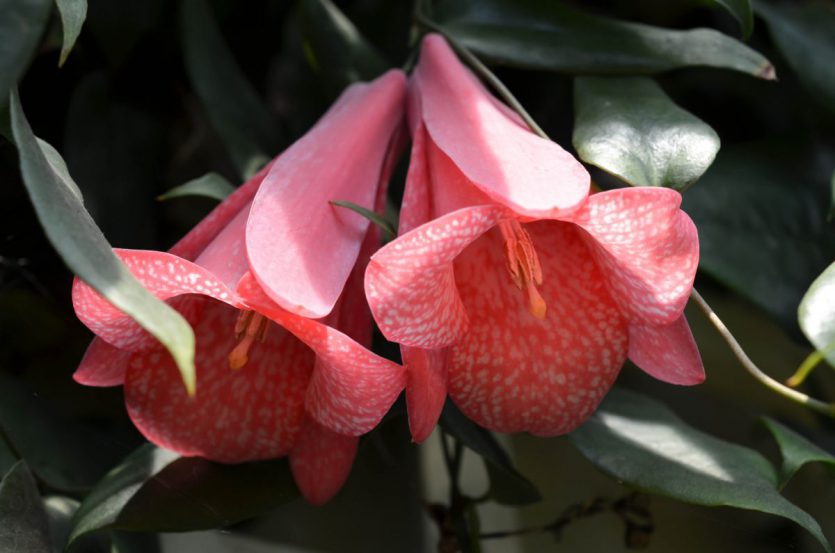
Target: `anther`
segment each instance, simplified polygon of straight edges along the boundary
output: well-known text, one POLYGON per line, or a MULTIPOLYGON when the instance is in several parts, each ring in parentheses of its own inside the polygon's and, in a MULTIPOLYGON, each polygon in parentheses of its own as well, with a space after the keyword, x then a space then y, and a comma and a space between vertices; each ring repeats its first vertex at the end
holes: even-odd
POLYGON ((499 228, 505 241, 505 251, 507 258, 507 267, 514 284, 521 290, 527 292, 528 309, 534 317, 544 320, 548 306, 536 286, 542 285, 542 273, 541 266, 530 235, 516 219, 499 222, 499 228))
POLYGON ((255 341, 263 342, 265 338, 268 325, 268 320, 263 316, 252 311, 246 310, 241 312, 236 322, 235 329, 236 339, 238 343, 228 355, 229 367, 234 370, 238 370, 245 366, 248 361, 248 353, 255 341))

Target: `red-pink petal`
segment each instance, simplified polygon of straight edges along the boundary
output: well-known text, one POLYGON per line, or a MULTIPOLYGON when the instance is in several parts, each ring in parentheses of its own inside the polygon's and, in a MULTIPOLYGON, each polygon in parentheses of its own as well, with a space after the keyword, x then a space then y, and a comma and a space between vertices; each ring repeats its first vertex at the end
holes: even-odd
POLYGON ((496 201, 522 215, 539 218, 564 216, 576 210, 587 196, 590 184, 589 175, 578 161, 554 142, 541 138, 520 126, 517 120, 508 116, 505 110, 497 108, 495 98, 491 98, 469 70, 464 67, 441 35, 429 35, 423 39, 420 61, 414 73, 412 92, 420 95, 420 102, 415 104, 422 110, 422 120, 433 142, 454 162, 473 184, 496 201))
POLYGON ((427 138, 425 129, 422 125, 414 132, 405 187, 400 209, 398 234, 402 235, 428 221, 432 216, 431 185, 427 153, 427 138))
POLYGON ((131 355, 130 351, 121 349, 111 345, 96 336, 88 347, 78 367, 73 375, 73 379, 78 383, 89 386, 104 387, 121 385, 123 383, 128 361, 131 355))
POLYGON ((358 438, 346 436, 336 433, 308 419, 300 433, 297 443, 289 455, 291 469, 298 487, 307 501, 315 505, 322 505, 331 499, 339 490, 348 478, 357 450, 358 438))
POLYGON ((603 192, 592 195, 585 206, 572 219, 588 233, 587 239, 607 281, 611 293, 631 322, 642 324, 669 324, 681 315, 690 293, 698 263, 699 248, 697 231, 691 219, 680 209, 681 197, 679 193, 670 189, 651 187, 636 187, 603 192))
POLYGON ((281 325, 310 347, 316 353, 317 361, 307 394, 306 405, 309 414, 319 422, 333 430, 348 435, 358 435, 368 432, 377 425, 405 386, 405 370, 400 366, 371 352, 343 333, 323 323, 288 312, 273 302, 258 285, 249 273, 241 281, 239 292, 249 306, 281 325))
POLYGON ((249 349, 249 362, 239 370, 230 370, 228 356, 236 344, 234 329, 240 311, 211 299, 201 299, 202 311, 194 329, 197 340, 196 359, 197 393, 192 398, 187 395, 176 367, 168 354, 161 349, 136 353, 131 358, 125 380, 125 400, 129 414, 137 428, 152 442, 187 456, 200 456, 217 461, 230 463, 277 457, 288 453, 295 443, 304 418, 304 396, 314 361, 313 352, 296 338, 276 325, 270 325, 264 343, 256 343, 249 349))
POLYGON ((403 362, 407 371, 406 398, 410 431, 414 442, 421 443, 432 433, 440 416, 447 394, 447 369, 446 365, 447 349, 428 350, 417 348, 401 347, 403 362))
POLYGON ((377 324, 386 338, 404 345, 432 349, 446 346, 455 342, 465 333, 468 324, 467 317, 456 288, 452 262, 466 247, 498 222, 504 215, 504 210, 497 206, 477 206, 459 210, 429 222, 399 237, 382 248, 371 259, 365 277, 366 296, 377 324))
POLYGON ((626 358, 628 343, 627 323, 608 292, 602 276, 576 226, 564 222, 540 221, 524 225, 530 235, 542 266, 543 281, 539 289, 547 304, 546 319, 536 319, 528 309, 527 295, 515 286, 506 267, 504 240, 497 229, 485 234, 459 256, 455 264, 456 280, 471 322, 470 331, 450 348, 448 375, 450 397, 468 417, 488 429, 505 432, 527 431, 537 435, 551 436, 569 432, 589 416, 609 389, 626 358))
POLYGON ((685 385, 699 384, 705 380, 704 369, 698 349, 684 314, 668 325, 647 325, 631 324, 629 330, 630 341, 629 346, 629 358, 640 368, 655 378, 672 384, 685 385))
POLYGON ((373 210, 377 191, 390 143, 403 120, 405 93, 405 77, 401 71, 391 71, 371 83, 352 85, 312 130, 282 154, 265 179, 254 200, 246 232, 247 252, 252 270, 258 281, 272 299, 287 310, 309 317, 320 318, 331 312, 354 265, 369 223, 366 219, 353 211, 329 204, 334 200, 348 201, 373 210))
MULTIPOLYGON (((237 295, 209 271, 189 261, 168 253, 146 250, 130 250, 114 249, 116 253, 135 277, 152 293, 159 299, 165 300, 186 294, 198 294, 208 296, 233 305, 239 305, 237 295)), ((120 348, 133 350, 151 347, 157 342, 132 319, 116 308, 90 287, 76 278, 73 284, 72 296, 74 309, 79 319, 98 336, 111 344, 120 348)))

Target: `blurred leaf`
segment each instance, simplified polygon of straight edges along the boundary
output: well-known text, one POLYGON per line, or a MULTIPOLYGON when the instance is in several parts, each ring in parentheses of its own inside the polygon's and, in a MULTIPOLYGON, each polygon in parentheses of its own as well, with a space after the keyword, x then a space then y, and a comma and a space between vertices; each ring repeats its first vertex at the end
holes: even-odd
POLYGON ((712 437, 687 425, 665 406, 648 397, 629 391, 613 389, 606 397, 597 412, 582 426, 568 436, 583 455, 602 471, 638 490, 704 506, 727 506, 765 512, 790 519, 806 529, 830 552, 830 547, 817 522, 809 515, 776 492, 777 476, 771 464, 756 451, 712 437))
POLYGON ((162 553, 160 540, 157 535, 150 533, 110 531, 111 545, 110 553, 162 553))
POLYGON ((255 173, 269 158, 276 148, 277 141, 276 132, 272 117, 236 62, 223 37, 206 0, 183 0, 180 22, 186 69, 193 87, 204 105, 210 120, 224 142, 241 176, 245 179, 255 173))
POLYGON ((21 174, 30 198, 48 238, 69 268, 106 298, 116 307, 130 316, 153 335, 168 349, 180 370, 187 389, 193 393, 195 386, 194 353, 195 343, 193 331, 185 320, 172 308, 152 295, 136 280, 113 252, 109 244, 71 188, 66 185, 63 176, 55 171, 31 130, 15 91, 12 95, 11 110, 13 132, 19 153, 21 174))
POLYGON ((87 0, 54 0, 57 6, 60 14, 63 30, 63 42, 59 62, 59 67, 64 64, 80 33, 87 14, 87 0))
POLYGON ((697 180, 713 162, 720 145, 719 137, 713 129, 702 121, 676 105, 652 79, 639 77, 629 78, 609 78, 579 77, 574 82, 575 125, 572 142, 581 159, 610 173, 633 185, 667 186, 681 191, 697 180))
POLYGON ((737 70, 760 78, 774 79, 774 69, 770 62, 757 52, 735 39, 711 29, 673 30, 611 19, 576 11, 556 1, 528 0, 444 0, 436 6, 434 18, 444 31, 476 53, 500 63, 527 68, 579 74, 646 74, 693 66, 705 66, 737 70))
POLYGON ((79 502, 72 498, 61 496, 51 496, 44 498, 43 503, 48 522, 49 530, 52 546, 52 551, 59 552, 63 551, 69 532, 72 518, 79 506, 79 502))
POLYGON ((1 434, 0 436, 0 473, 5 474, 18 460, 7 445, 1 434))
POLYGON ((167 7, 173 3, 168 0, 119 0, 118 2, 104 1, 93 2, 89 5, 86 24, 88 30, 98 43, 101 51, 114 68, 123 66, 144 35, 161 26, 167 7))
POLYGON ((835 456, 831 455, 796 432, 769 417, 764 416, 762 420, 766 427, 771 433, 779 445, 783 461, 780 473, 780 487, 784 486, 803 465, 812 462, 822 462, 835 467, 835 456))
POLYGON ((210 172, 200 177, 193 179, 162 194, 157 199, 162 201, 174 198, 189 196, 201 196, 216 199, 223 202, 236 188, 226 179, 222 176, 214 172, 210 172))
POLYGON ((834 171, 831 178, 831 182, 830 186, 831 190, 830 207, 829 213, 827 219, 828 221, 832 221, 835 217, 835 173, 834 171))
POLYGON ((393 239, 397 234, 392 224, 383 216, 364 207, 348 201, 338 200, 329 201, 332 205, 345 208, 355 212, 377 225, 385 234, 388 239, 393 239))
POLYGON ((388 66, 381 55, 366 40, 347 17, 329 0, 301 0, 300 5, 300 20, 306 53, 313 68, 332 84, 333 88, 340 90, 353 82, 371 80, 384 72, 388 66))
POLYGON ((810 170, 812 165, 808 157, 812 147, 799 141, 781 143, 754 143, 722 149, 716 161, 700 180, 683 198, 683 208, 693 219, 700 233, 700 268, 776 317, 787 328, 797 328, 797 307, 810 282, 835 258, 835 229, 826 222, 828 184, 810 170))
POLYGON ((219 464, 197 457, 181 457, 174 453, 148 444, 140 448, 107 475, 83 501, 74 518, 69 540, 70 544, 84 534, 106 528, 136 531, 166 532, 208 529, 226 526, 251 518, 296 498, 298 494, 286 459, 231 465, 219 464))
POLYGON ((36 484, 25 463, 21 460, 5 475, 0 483, 0 544, 0 551, 12 553, 50 553, 50 540, 47 519, 36 484))
POLYGON ((52 0, 0 0, 0 63, 0 106, 5 105, 9 97, 9 91, 14 88, 22 76, 39 43, 44 28, 51 12, 52 0))
POLYGON ((835 111, 835 71, 833 71, 833 61, 835 57, 835 10, 831 4, 820 2, 776 2, 772 0, 757 0, 755 7, 756 11, 766 22, 774 41, 791 67, 797 74, 801 82, 812 96, 821 100, 824 105, 835 111))
POLYGON ((752 10, 751 0, 708 0, 723 7, 738 21, 742 29, 743 37, 747 40, 750 36, 753 30, 754 25, 753 8, 752 10))
POLYGON ((798 320, 801 328, 808 339, 824 356, 831 365, 835 366, 835 263, 833 263, 814 281, 804 296, 798 308, 798 320))
POLYGON ((523 505, 533 503, 541 500, 541 495, 534 485, 516 470, 508 455, 490 432, 472 422, 456 408, 452 401, 447 401, 444 407, 440 421, 441 426, 454 437, 483 459, 490 481, 490 495, 497 502, 510 505, 523 505))

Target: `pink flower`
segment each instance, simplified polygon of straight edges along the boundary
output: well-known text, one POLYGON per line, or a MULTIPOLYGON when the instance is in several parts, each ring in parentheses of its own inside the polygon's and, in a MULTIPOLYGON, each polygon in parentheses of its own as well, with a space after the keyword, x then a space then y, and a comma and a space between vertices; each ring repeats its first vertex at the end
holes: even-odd
POLYGON ((379 327, 388 339, 400 343, 408 375, 406 390, 412 436, 417 442, 426 438, 434 426, 447 393, 465 414, 485 428, 504 432, 525 431, 545 436, 567 433, 587 418, 610 388, 627 357, 652 376, 675 384, 696 384, 705 378, 699 354, 682 312, 692 286, 698 259, 698 237, 692 221, 680 209, 680 194, 665 188, 630 188, 588 195, 590 180, 582 165, 556 144, 534 135, 510 109, 495 99, 459 61, 440 35, 425 37, 420 60, 410 83, 408 116, 414 141, 400 221, 400 236, 373 255, 365 276, 366 294, 379 327))
POLYGON ((74 377, 80 383, 95 386, 124 385, 126 406, 135 425, 150 441, 180 453, 230 463, 289 455, 292 473, 309 502, 321 504, 335 494, 346 479, 357 448, 358 436, 374 428, 406 384, 403 368, 368 351, 372 322, 362 294, 362 273, 377 236, 366 220, 353 212, 330 205, 329 200, 347 200, 372 209, 381 198, 401 141, 406 84, 402 72, 392 71, 372 83, 352 85, 308 133, 212 212, 168 252, 116 250, 135 276, 158 297, 166 300, 188 318, 196 333, 197 396, 188 397, 172 359, 151 336, 80 281, 74 282, 73 299, 77 315, 96 335, 74 377))

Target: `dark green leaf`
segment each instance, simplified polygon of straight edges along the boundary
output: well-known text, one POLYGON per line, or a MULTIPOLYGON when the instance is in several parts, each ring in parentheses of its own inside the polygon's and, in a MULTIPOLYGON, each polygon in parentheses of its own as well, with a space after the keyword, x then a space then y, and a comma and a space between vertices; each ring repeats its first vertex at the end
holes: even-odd
POLYGON ((570 439, 583 455, 604 472, 638 490, 704 506, 727 506, 760 511, 784 517, 798 523, 816 537, 826 550, 831 550, 818 524, 812 517, 781 496, 777 491, 777 475, 772 465, 761 455, 753 450, 717 439, 689 426, 663 405, 648 397, 632 392, 615 389, 609 393, 596 413, 582 426, 570 435, 570 439))
POLYGON ((44 28, 51 12, 52 0, 0 0, 0 59, 0 106, 5 105, 9 97, 9 91, 14 88, 24 72, 38 45, 44 28))
POLYGON ((195 342, 193 333, 189 325, 177 312, 143 288, 116 256, 74 191, 65 182, 66 176, 58 173, 35 137, 26 119, 16 93, 12 93, 11 107, 12 125, 16 144, 19 152, 21 173, 32 203, 48 238, 70 269, 118 308, 133 318, 160 341, 168 349, 179 368, 187 389, 193 393, 195 386, 194 353, 195 342))
POLYGON ((692 66, 705 66, 736 70, 761 78, 774 79, 774 68, 768 60, 744 44, 715 30, 701 28, 685 31, 673 30, 605 18, 576 11, 556 1, 522 0, 444 0, 438 4, 434 17, 444 31, 475 52, 497 62, 528 68, 580 74, 645 74, 692 66))
POLYGON ((812 462, 822 462, 835 467, 835 456, 831 455, 796 432, 769 417, 763 417, 763 422, 778 443, 783 460, 780 477, 780 487, 784 486, 803 465, 812 462))
POLYGON ((804 296, 798 308, 798 320, 801 328, 808 339, 825 357, 831 365, 835 366, 835 263, 833 263, 814 281, 804 296))
POLYGON ((304 41, 305 52, 314 70, 321 74, 337 91, 354 82, 370 80, 378 76, 386 70, 387 65, 380 54, 366 40, 347 17, 329 0, 303 0, 300 4, 300 19, 304 41))
POLYGON ((835 173, 834 171, 830 180, 831 181, 830 188, 831 188, 830 207, 829 213, 827 219, 828 221, 832 221, 835 217, 835 173))
POLYGON ((64 64, 80 33, 87 14, 87 0, 54 0, 57 6, 61 17, 63 32, 63 42, 59 62, 59 66, 64 64))
POLYGON ((241 176, 247 178, 256 172, 275 150, 277 141, 273 119, 232 55, 211 12, 206 0, 185 0, 182 5, 181 18, 181 29, 186 69, 193 87, 204 105, 210 120, 224 142, 241 176))
POLYGON ((1 434, 0 436, 0 473, 5 474, 18 460, 9 448, 1 434))
POLYGON ((138 450, 108 474, 85 499, 76 514, 70 536, 70 543, 86 533, 106 528, 111 529, 158 532, 199 530, 227 526, 255 516, 296 498, 298 494, 286 459, 231 465, 218 464, 196 457, 187 458, 147 444, 138 450))
POLYGON ((751 0, 711 0, 715 3, 723 7, 739 22, 742 29, 743 37, 747 40, 750 36, 753 30, 754 24, 753 10, 751 4, 751 0))
POLYGON ((440 424, 444 429, 483 459, 490 481, 490 494, 493 499, 500 503, 512 505, 522 505, 536 502, 541 499, 541 495, 534 485, 516 470, 510 458, 491 433, 472 422, 455 407, 451 402, 447 401, 442 413, 440 424))
POLYGON ((770 144, 756 143, 723 149, 701 180, 683 196, 683 208, 695 221, 700 236, 700 268, 766 310, 788 327, 797 329, 797 307, 809 285, 835 257, 835 229, 826 222, 828 184, 811 170, 813 164, 808 155, 812 148, 807 143, 791 142, 770 144))
POLYGON ((52 545, 52 551, 58 552, 63 551, 70 529, 71 521, 80 504, 74 499, 62 496, 51 496, 44 498, 43 503, 47 518, 52 545))
POLYGON ((831 68, 835 57, 835 8, 823 2, 785 2, 779 3, 772 0, 758 0, 754 5, 758 14, 765 19, 773 39, 791 67, 797 74, 801 82, 814 98, 818 98, 835 112, 835 71, 831 68))
POLYGON ((720 145, 719 137, 713 129, 702 121, 676 105, 652 79, 639 77, 629 78, 606 78, 583 77, 575 79, 574 90, 575 120, 573 144, 581 159, 617 176, 632 185, 664 186, 682 190, 697 180, 713 162, 720 145))
POLYGON ((226 179, 217 173, 211 172, 178 186, 159 196, 157 200, 166 200, 179 197, 190 196, 202 196, 223 201, 235 190, 234 186, 226 179))
POLYGON ((332 200, 330 203, 335 206, 346 208, 351 210, 359 214, 378 226, 384 231, 388 239, 392 239, 397 235, 392 224, 382 216, 368 209, 348 201, 336 200, 332 200))
POLYGON ((0 551, 12 553, 50 553, 50 541, 47 517, 35 482, 25 463, 21 460, 6 474, 0 483, 0 551))

